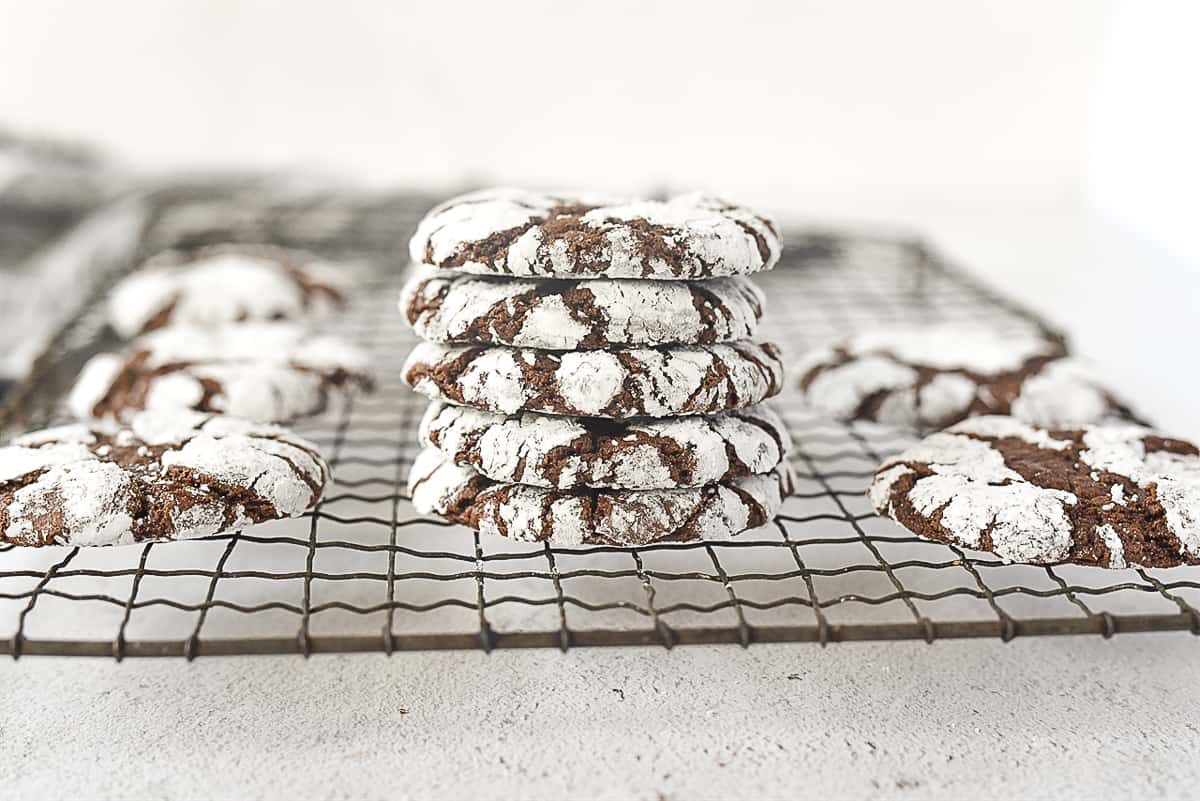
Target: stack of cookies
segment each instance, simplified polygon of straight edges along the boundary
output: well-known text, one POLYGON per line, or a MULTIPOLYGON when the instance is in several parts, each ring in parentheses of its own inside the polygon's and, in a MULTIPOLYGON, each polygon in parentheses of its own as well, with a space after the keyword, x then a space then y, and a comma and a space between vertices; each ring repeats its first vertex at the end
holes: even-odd
POLYGON ((785 459, 789 438, 778 416, 760 403, 781 389, 782 368, 775 345, 753 340, 765 299, 746 275, 775 266, 781 246, 775 225, 759 215, 712 197, 690 195, 655 201, 489 189, 444 202, 425 216, 409 246, 418 273, 404 288, 400 307, 423 341, 404 365, 404 381, 433 400, 419 428, 423 448, 410 473, 409 489, 417 510, 515 539, 574 545, 589 543, 624 545, 725 538, 769 522, 791 485, 785 459))

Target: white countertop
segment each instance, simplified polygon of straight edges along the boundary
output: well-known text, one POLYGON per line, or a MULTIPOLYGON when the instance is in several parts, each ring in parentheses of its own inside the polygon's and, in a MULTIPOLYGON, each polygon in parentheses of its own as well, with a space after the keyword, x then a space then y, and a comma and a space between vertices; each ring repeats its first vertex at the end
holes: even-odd
POLYGON ((815 797, 820 798, 1183 798, 1196 790, 1200 699, 1193 691, 1200 645, 1191 635, 1133 635, 1108 641, 1096 637, 984 642, 772 646, 660 649, 463 653, 201 660, 195 663, 28 660, 0 667, 5 690, 0 706, 6 757, 0 764, 0 781, 10 798, 569 798, 654 799, 815 797))
MULTIPOLYGON (((984 641, 808 645, 590 650, 340 656, 141 661, 34 658, 0 662, 1 785, 11 798, 549 798, 679 799, 728 797, 949 798, 963 795, 1056 798, 1181 798, 1193 794, 1200 778, 1200 699, 1193 691, 1200 640, 1185 634, 984 641)), ((914 217, 939 247, 1006 291, 1050 314, 1145 413, 1173 433, 1200 438, 1193 346, 1200 274, 1077 214, 963 215, 914 217)))

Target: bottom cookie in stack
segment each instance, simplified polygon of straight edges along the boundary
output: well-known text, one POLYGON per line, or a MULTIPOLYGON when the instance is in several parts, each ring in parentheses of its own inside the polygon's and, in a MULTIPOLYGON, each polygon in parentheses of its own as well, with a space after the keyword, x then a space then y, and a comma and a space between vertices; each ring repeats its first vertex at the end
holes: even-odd
POLYGON ((421 423, 421 439, 424 446, 409 476, 409 491, 417 511, 436 514, 488 534, 561 545, 595 544, 633 546, 652 543, 723 539, 768 524, 791 489, 791 475, 783 458, 789 445, 786 430, 775 414, 764 407, 711 416, 650 420, 611 421, 524 413, 508 416, 434 402, 421 423))
POLYGON ((490 480, 469 467, 455 465, 432 447, 420 452, 410 475, 409 490, 415 507, 422 513, 434 513, 482 532, 525 541, 546 541, 553 545, 602 545, 635 546, 654 543, 725 539, 769 523, 792 486, 787 468, 695 488, 651 490, 558 490, 490 480))

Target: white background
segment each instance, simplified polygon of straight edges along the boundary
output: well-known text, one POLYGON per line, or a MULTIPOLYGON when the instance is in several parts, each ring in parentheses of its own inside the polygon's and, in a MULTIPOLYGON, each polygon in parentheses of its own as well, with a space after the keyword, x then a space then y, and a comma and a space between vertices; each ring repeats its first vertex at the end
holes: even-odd
POLYGON ((1083 181, 1090 86, 1098 72, 1106 5, 1090 1, 965 3, 947 0, 816 2, 395 3, 378 0, 314 3, 216 0, 192 3, 150 1, 115 4, 9 2, 0 43, 0 75, 5 76, 5 115, 11 122, 103 140, 136 165, 323 163, 381 181, 457 182, 464 179, 591 184, 671 183, 712 187, 785 205, 836 195, 954 195, 991 200, 998 191, 1062 200, 1077 194, 1083 181))
POLYGON ((376 0, 307 3, 220 0, 192 3, 132 0, 118 4, 3 1, 0 29, 0 116, 6 124, 100 141, 138 167, 323 165, 372 181, 451 185, 467 180, 611 185, 664 184, 715 187, 782 208, 818 208, 836 198, 982 205, 1009 200, 1068 203, 1090 196, 1149 227, 1186 216, 1184 192, 1200 178, 1198 160, 1190 156, 1200 125, 1191 83, 1200 65, 1190 39, 1200 21, 1200 9, 1184 0, 954 2, 950 0, 702 3, 611 2, 584 6, 551 2, 402 4, 376 0))
POLYGON ((1184 0, 954 2, 950 0, 702 3, 611 2, 584 6, 551 2, 406 4, 374 0, 316 2, 128 0, 120 4, 0 1, 0 117, 5 124, 99 141, 137 167, 322 165, 380 183, 456 184, 466 180, 612 185, 664 184, 714 187, 783 209, 827 207, 833 200, 904 203, 916 201, 989 207, 1005 201, 1072 203, 1088 197, 1149 227, 1186 220, 1185 192, 1200 176, 1190 149, 1200 131, 1200 115, 1191 99, 1198 59, 1189 39, 1200 21, 1200 9, 1184 0))
MULTIPOLYGON (((453 187, 467 181, 714 189, 795 219, 915 225, 956 258, 1065 326, 1125 395, 1169 431, 1200 438, 1196 342, 1200 287, 1195 190, 1200 183, 1197 32, 1200 4, 1071 0, 635 3, 147 2, 0 2, 0 124, 100 141, 129 166, 157 170, 202 166, 321 167, 374 184, 453 187)), ((0 761, 0 784, 48 799, 65 794, 290 797, 301 787, 320 797, 446 795, 645 798, 812 793, 834 796, 1186 797, 1197 788, 1193 637, 1182 635, 990 643, 690 650, 669 656, 650 651, 454 655, 124 664, 46 660, 0 665, 0 736, 10 757, 0 761)))

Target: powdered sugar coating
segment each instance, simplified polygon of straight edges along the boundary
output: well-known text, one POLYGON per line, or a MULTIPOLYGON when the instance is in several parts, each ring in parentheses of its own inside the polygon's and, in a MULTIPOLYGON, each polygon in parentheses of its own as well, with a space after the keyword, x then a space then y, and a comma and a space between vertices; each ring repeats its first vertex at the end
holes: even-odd
POLYGON ((1118 405, 1107 391, 1103 389, 1094 373, 1088 366, 1076 359, 1065 358, 1049 362, 1038 372, 1025 379, 1017 396, 1011 401, 1011 414, 1017 418, 1041 425, 1061 425, 1101 421, 1114 415, 1118 405))
POLYGON ((1069 442, 1057 438, 1050 432, 1014 417, 994 415, 974 418, 968 424, 964 423, 954 429, 965 431, 976 436, 996 439, 1003 438, 1014 438, 1038 447, 1053 450, 1064 450, 1069 447, 1069 442))
MULTIPOLYGON (((882 357, 865 357, 834 371, 818 374, 806 389, 806 401, 835 419, 852 419, 865 398, 882 391, 914 386, 917 380, 917 372, 909 367, 894 363, 882 357)), ((809 369, 809 364, 801 364, 800 369, 802 374, 809 369)), ((895 415, 899 415, 901 410, 896 410, 895 415)))
POLYGON ((344 303, 346 279, 340 270, 304 252, 264 246, 226 245, 203 249, 189 254, 173 251, 159 255, 121 281, 113 290, 108 306, 110 325, 125 339, 147 331, 169 325, 215 326, 233 322, 316 319, 327 316, 344 303))
POLYGON ((766 473, 778 466, 791 444, 785 426, 774 412, 763 406, 716 415, 634 420, 617 424, 602 423, 593 419, 525 413, 508 416, 436 402, 430 405, 420 425, 421 443, 438 449, 456 464, 471 466, 492 480, 561 489, 581 488, 656 489, 699 486, 741 476, 766 473))
POLYGON ((976 549, 992 551, 1007 561, 1046 564, 1065 561, 1117 568, 1130 564, 1162 567, 1200 562, 1200 452, 1191 443, 1165 438, 1142 426, 1119 424, 1099 425, 1070 430, 1049 430, 1006 417, 979 417, 930 436, 879 468, 868 495, 878 512, 893 517, 920 535, 976 549))
POLYGON ((1125 410, 1084 364, 1067 356, 1062 344, 1031 333, 1002 334, 970 326, 940 325, 917 329, 877 330, 857 335, 834 346, 813 351, 801 360, 797 371, 804 400, 815 409, 838 420, 868 420, 888 424, 924 428, 944 427, 970 416, 1007 413, 1029 422, 1049 426, 1092 423, 1119 416, 1125 410))
POLYGON ((1108 567, 1114 569, 1120 569, 1128 566, 1124 556, 1124 546, 1119 534, 1111 524, 1102 524, 1095 529, 1110 552, 1108 567))
POLYGON ((273 447, 270 440, 261 442, 249 437, 228 435, 223 437, 201 436, 191 438, 162 455, 161 463, 164 468, 183 468, 197 475, 213 476, 223 483, 240 487, 251 487, 262 497, 268 499, 277 510, 291 510, 293 514, 307 509, 313 499, 312 483, 319 474, 318 463, 314 457, 293 446, 273 447), (298 469, 280 469, 289 462, 298 469))
POLYGON ((415 509, 424 514, 435 513, 490 534, 526 541, 544 541, 561 546, 596 544, 632 546, 668 541, 723 540, 750 529, 765 525, 774 516, 792 485, 786 468, 698 488, 663 490, 554 490, 517 484, 493 482, 468 467, 454 465, 435 449, 427 448, 418 455, 407 482, 415 509))
POLYGON ((744 208, 699 193, 677 196, 664 201, 635 200, 574 193, 547 193, 501 188, 478 191, 454 198, 432 209, 421 222, 409 245, 412 261, 477 274, 574 278, 638 278, 659 279, 704 278, 745 274, 772 268, 777 261, 782 245, 773 222, 744 208))
POLYGON ((134 417, 128 427, 106 425, 61 427, 20 437, 0 450, 0 542, 31 546, 55 544, 93 546, 201 537, 263 521, 298 515, 316 503, 329 477, 329 469, 313 445, 276 426, 189 412, 163 413, 145 412, 134 417))
MULTIPOLYGON (((53 542, 82 546, 131 543, 133 519, 130 509, 133 494, 130 476, 117 465, 87 460, 56 465, 48 469, 31 483, 21 486, 9 495, 2 515, 5 525, 0 537, 0 542, 23 544, 51 544, 44 541, 46 529, 57 529, 64 533, 53 537, 53 542)), ((5 459, 4 449, 0 449, 0 461, 5 459)))
POLYGON ((855 336, 848 344, 847 350, 852 354, 889 353, 897 362, 930 367, 937 370, 965 370, 982 374, 993 374, 1017 370, 1031 358, 1040 355, 1054 355, 1061 349, 1058 345, 1042 337, 1029 333, 1002 336, 994 332, 975 326, 937 325, 928 327, 893 330, 873 330, 855 336))
POLYGON ((725 344, 567 352, 561 354, 542 350, 493 347, 450 346, 423 341, 412 351, 402 371, 405 382, 427 397, 505 414, 526 411, 623 419, 631 417, 663 417, 717 412, 748 407, 778 393, 783 369, 774 344, 742 341, 725 344))
POLYGON ((648 346, 671 344, 702 344, 747 338, 755 333, 764 305, 764 295, 750 280, 739 277, 715 279, 703 282, 615 280, 561 281, 501 279, 420 271, 403 289, 399 308, 421 337, 431 341, 468 344, 495 344, 565 350, 602 348, 611 345, 648 346))
POLYGON ((136 410, 194 409, 271 422, 286 422, 322 411, 332 398, 369 385, 366 354, 336 337, 312 335, 299 325, 288 323, 246 323, 210 328, 179 326, 153 331, 134 340, 124 354, 99 354, 87 362, 68 398, 68 406, 76 417, 123 417, 136 410))

